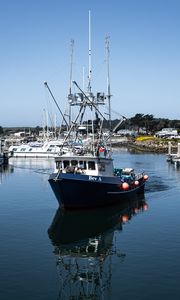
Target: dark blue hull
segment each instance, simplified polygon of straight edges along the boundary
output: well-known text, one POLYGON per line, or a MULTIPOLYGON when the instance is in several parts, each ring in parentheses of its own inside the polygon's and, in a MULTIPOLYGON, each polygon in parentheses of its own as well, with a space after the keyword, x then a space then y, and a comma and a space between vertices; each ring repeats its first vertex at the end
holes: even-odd
POLYGON ((111 177, 93 176, 73 174, 60 173, 57 179, 57 174, 52 174, 49 179, 49 182, 60 205, 65 208, 72 209, 84 208, 101 207, 120 203, 125 200, 132 199, 137 195, 144 193, 144 188, 145 182, 142 178, 138 187, 132 186, 126 191, 122 190, 121 185, 121 179, 115 176, 111 177))

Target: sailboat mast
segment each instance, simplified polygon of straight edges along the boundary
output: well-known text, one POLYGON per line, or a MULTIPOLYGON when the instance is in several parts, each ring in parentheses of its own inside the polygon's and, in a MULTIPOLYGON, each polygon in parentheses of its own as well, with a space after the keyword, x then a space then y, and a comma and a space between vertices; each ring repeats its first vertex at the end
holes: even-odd
POLYGON ((88 82, 88 91, 90 94, 91 90, 91 77, 92 73, 91 60, 91 11, 89 11, 89 67, 88 82))
MULTIPOLYGON (((70 64, 70 76, 69 91, 69 95, 72 95, 72 76, 73 60, 74 45, 74 41, 72 38, 71 43, 71 49, 70 64)), ((69 104, 69 113, 68 111, 69 119, 69 126, 70 128, 71 120, 71 104, 69 104)))
POLYGON ((112 129, 111 113, 111 100, 110 85, 110 80, 109 65, 109 36, 107 36, 105 40, 106 46, 106 53, 107 69, 107 95, 108 99, 109 113, 109 128, 111 132, 112 129))

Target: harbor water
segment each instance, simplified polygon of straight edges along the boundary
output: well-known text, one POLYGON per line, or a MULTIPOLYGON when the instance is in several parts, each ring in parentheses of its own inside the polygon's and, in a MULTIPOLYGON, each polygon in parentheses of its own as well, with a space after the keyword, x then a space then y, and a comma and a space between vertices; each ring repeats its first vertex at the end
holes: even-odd
POLYGON ((1 238, 0 255, 0 299, 5 300, 16 299, 20 300, 87 299, 105 299, 109 300, 128 299, 146 300, 155 299, 178 300, 180 296, 180 229, 180 169, 167 162, 164 154, 131 153, 124 149, 114 149, 114 167, 131 167, 139 171, 144 170, 149 177, 146 187, 144 197, 130 201, 114 207, 85 211, 76 211, 64 212, 58 208, 58 203, 48 183, 48 178, 54 166, 54 159, 10 159, 9 166, 0 169, 0 234, 1 238))

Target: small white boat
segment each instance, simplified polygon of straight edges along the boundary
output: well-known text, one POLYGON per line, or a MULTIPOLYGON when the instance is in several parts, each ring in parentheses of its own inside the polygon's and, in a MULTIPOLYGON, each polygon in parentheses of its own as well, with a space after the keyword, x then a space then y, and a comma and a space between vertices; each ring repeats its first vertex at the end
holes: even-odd
POLYGON ((18 145, 16 146, 14 145, 9 147, 8 152, 8 156, 10 157, 14 157, 19 158, 17 157, 30 158, 53 158, 57 156, 61 151, 61 153, 65 153, 67 152, 72 148, 78 151, 83 147, 83 144, 77 141, 78 142, 67 141, 69 142, 64 143, 64 140, 54 140, 43 142, 45 143, 36 142, 25 144, 18 145), (62 146, 63 144, 63 148, 62 150, 62 146))
POLYGON ((23 144, 16 146, 14 145, 9 147, 8 151, 9 157, 16 157, 35 158, 44 158, 55 157, 59 152, 62 145, 62 141, 60 140, 54 140, 50 141, 47 141, 43 143, 33 143, 23 144))

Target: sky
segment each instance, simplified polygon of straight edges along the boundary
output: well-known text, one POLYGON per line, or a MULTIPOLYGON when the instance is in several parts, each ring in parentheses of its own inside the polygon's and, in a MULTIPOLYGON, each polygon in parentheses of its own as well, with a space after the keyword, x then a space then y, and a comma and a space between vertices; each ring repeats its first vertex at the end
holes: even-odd
POLYGON ((57 125, 61 123, 62 118, 44 83, 47 82, 58 104, 63 112, 67 104, 67 96, 69 92, 70 80, 71 56, 72 52, 71 41, 74 40, 72 67, 72 78, 82 87, 86 87, 88 72, 89 11, 91 11, 91 41, 92 91, 107 91, 107 63, 105 47, 105 38, 109 36, 109 46, 110 54, 109 59, 110 83, 112 98, 112 118, 117 118, 121 115, 131 119, 136 113, 151 114, 157 118, 180 119, 180 0, 174 0, 58 0, 0 0, 0 126, 4 127, 21 126, 43 126, 46 113, 51 118, 56 118, 57 125))

